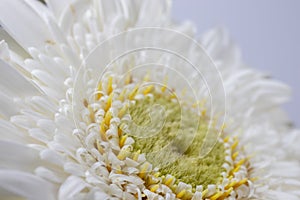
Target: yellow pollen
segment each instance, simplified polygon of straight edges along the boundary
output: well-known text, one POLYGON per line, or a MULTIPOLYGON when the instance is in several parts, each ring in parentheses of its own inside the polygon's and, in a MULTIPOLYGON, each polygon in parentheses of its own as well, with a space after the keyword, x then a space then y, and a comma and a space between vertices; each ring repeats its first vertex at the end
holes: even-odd
POLYGON ((155 87, 153 85, 149 85, 143 92, 144 96, 145 95, 149 94, 153 89, 155 87))
POLYGON ((239 153, 240 152, 236 152, 232 155, 232 159, 235 160, 239 153))
POLYGON ((160 185, 157 184, 153 185, 150 189, 151 192, 155 192, 159 187, 159 186, 160 185))
POLYGON ((113 90, 113 86, 112 88, 113 83, 113 79, 114 78, 110 77, 108 79, 107 93, 109 96, 113 90))
POLYGON ((124 91, 123 89, 118 98, 120 101, 124 101, 124 97, 127 90, 125 87, 124 91))
POLYGON ((155 178, 156 176, 156 178, 160 176, 162 174, 160 172, 156 172, 154 175, 155 178))
POLYGON ((160 181, 157 179, 154 178, 156 177, 148 176, 146 181, 147 185, 151 185, 156 184, 160 181))
POLYGON ((226 190, 233 187, 237 182, 235 181, 233 181, 226 186, 225 187, 226 190))
POLYGON ((208 189, 205 189, 202 193, 202 197, 205 197, 208 192, 208 189))
POLYGON ((241 166, 242 165, 239 165, 233 169, 231 173, 233 174, 234 173, 238 171, 239 171, 239 170, 241 166))
POLYGON ((170 186, 171 186, 171 182, 172 183, 174 179, 175 178, 171 177, 165 181, 165 185, 170 186))
POLYGON ((246 158, 243 158, 245 159, 241 159, 238 163, 237 162, 235 166, 240 166, 244 164, 246 160, 246 158))
POLYGON ((127 157, 129 152, 128 151, 127 149, 122 149, 119 153, 117 157, 118 159, 123 160, 127 157))
POLYGON ((110 125, 110 121, 112 118, 112 113, 111 112, 107 112, 105 115, 104 121, 105 125, 109 126, 110 125))
POLYGON ((145 178, 147 170, 148 170, 150 164, 147 162, 143 164, 141 168, 141 170, 139 174, 139 175, 141 178, 145 178))
POLYGON ((117 168, 116 173, 118 174, 122 174, 123 173, 121 167, 119 166, 115 167, 117 168))
POLYGON ((139 87, 137 84, 131 93, 130 93, 128 98, 131 100, 133 100, 135 97, 138 91, 139 87))
POLYGON ((112 104, 113 97, 113 93, 111 93, 108 98, 107 103, 105 109, 105 111, 108 111, 112 104))
POLYGON ((96 95, 96 100, 98 100, 104 95, 101 93, 103 88, 102 87, 102 82, 99 82, 97 89, 98 93, 96 95))
POLYGON ((231 148, 233 150, 237 147, 238 143, 238 140, 235 140, 235 141, 231 148))
POLYGON ((121 137, 119 143, 120 147, 122 148, 124 145, 128 136, 126 135, 122 136, 121 137))
POLYGON ((216 200, 220 197, 222 196, 223 192, 220 191, 218 192, 211 197, 210 196, 210 200, 216 200))
POLYGON ((164 85, 161 87, 161 91, 164 92, 165 92, 167 87, 168 86, 164 85))
POLYGON ((118 129, 118 136, 121 137, 122 133, 122 131, 119 127, 118 129))
POLYGON ((139 149, 138 151, 134 153, 133 160, 136 161, 137 161, 141 151, 139 149))
POLYGON ((181 198, 186 194, 186 190, 184 188, 183 190, 179 192, 176 196, 177 198, 181 198))
POLYGON ((236 188, 246 183, 247 183, 248 179, 246 178, 245 178, 240 181, 235 185, 233 186, 236 188))
POLYGON ((123 106, 121 110, 119 112, 118 117, 121 119, 127 111, 128 110, 128 106, 126 103, 125 106, 123 106))
POLYGON ((229 141, 230 137, 228 136, 224 138, 224 142, 227 143, 229 141))
POLYGON ((88 106, 88 109, 90 114, 89 114, 91 122, 94 123, 95 121, 95 115, 93 110, 91 106, 88 106))
POLYGON ((231 188, 229 188, 226 192, 225 191, 221 197, 220 196, 218 200, 222 200, 229 196, 230 194, 233 190, 232 186, 231 188))

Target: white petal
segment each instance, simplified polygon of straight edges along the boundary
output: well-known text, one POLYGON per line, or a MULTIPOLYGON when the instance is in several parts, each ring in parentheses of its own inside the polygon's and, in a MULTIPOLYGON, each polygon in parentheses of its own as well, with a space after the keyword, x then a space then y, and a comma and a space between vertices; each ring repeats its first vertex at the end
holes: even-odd
POLYGON ((99 18, 105 26, 110 26, 115 19, 121 16, 124 18, 123 13, 123 11, 121 1, 117 0, 112 0, 108 1, 104 0, 99 0, 101 1, 94 1, 95 4, 99 4, 94 6, 97 7, 98 7, 99 13, 99 18))
POLYGON ((4 40, 1 39, 5 39, 4 38, 2 34, 4 32, 6 32, 0 28, 0 40, 1 40, 3 41, 0 41, 0 59, 5 60, 6 62, 10 60, 10 56, 9 49, 7 44, 4 40))
POLYGON ((80 193, 80 191, 84 189, 87 185, 83 180, 75 176, 70 176, 61 186, 59 192, 59 200, 67 200, 74 199, 74 196, 79 193, 80 193))
POLYGON ((43 150, 40 154, 40 155, 42 159, 59 166, 63 166, 64 162, 64 159, 62 155, 55 151, 48 149, 43 150))
POLYGON ((34 47, 43 48, 46 43, 53 43, 53 38, 49 32, 47 27, 42 19, 32 6, 28 2, 16 0, 2 0, 0 6, 0 20, 1 24, 8 33, 26 50, 30 47, 34 47))
MULTIPOLYGON (((2 188, 12 193, 13 194, 32 200, 54 200, 55 198, 55 190, 52 184, 32 174, 11 170, 0 170, 0 188, 2 188)), ((2 196, 1 193, 0 196, 2 196)))
POLYGON ((49 7, 56 17, 58 19, 59 19, 64 9, 68 6, 69 6, 72 1, 73 0, 46 0, 46 3, 48 7, 49 7))
POLYGON ((78 18, 82 17, 82 14, 90 4, 90 1, 88 0, 77 0, 73 2, 68 6, 66 8, 63 12, 60 19, 59 20, 59 24, 62 29, 64 33, 68 33, 70 30, 70 29, 74 23, 77 19, 78 18))
POLYGON ((171 5, 171 1, 169 0, 145 0, 144 2, 143 0, 139 11, 139 21, 138 21, 136 26, 156 26, 166 22, 165 21, 169 19, 170 9, 171 5))
POLYGON ((15 52, 19 55, 24 58, 27 58, 31 56, 14 40, 3 28, 0 28, 0 59, 7 61, 8 61, 12 58, 10 58, 10 54, 9 50, 11 50, 15 52), (8 47, 9 44, 9 49, 8 47), (1 41, 2 40, 4 41, 1 41))
POLYGON ((38 95, 41 93, 34 86, 19 73, 14 69, 8 65, 8 64, 1 60, 0 61, 0 72, 1 70, 0 77, 0 88, 2 92, 11 97, 22 97, 29 96, 38 95))
POLYGON ((300 199, 296 196, 292 194, 290 194, 286 192, 281 191, 277 191, 271 190, 272 191, 268 191, 267 194, 270 198, 271 199, 279 199, 294 200, 298 200, 300 199))
POLYGON ((23 132, 19 130, 10 122, 9 121, 0 119, 0 139, 2 140, 9 141, 13 141, 17 143, 24 143, 25 141, 25 136, 24 132, 23 132))
POLYGON ((0 106, 1 104, 0 111, 0 116, 8 120, 10 117, 18 113, 19 109, 18 105, 15 104, 12 98, 9 97, 1 92, 0 93, 0 106))
POLYGON ((0 139, 0 166, 1 168, 14 169, 18 169, 24 171, 29 171, 33 172, 34 168, 41 163, 40 162, 40 161, 38 152, 24 145, 15 143, 14 142, 2 141, 0 139), (20 157, 20 153, 22 154, 20 157))

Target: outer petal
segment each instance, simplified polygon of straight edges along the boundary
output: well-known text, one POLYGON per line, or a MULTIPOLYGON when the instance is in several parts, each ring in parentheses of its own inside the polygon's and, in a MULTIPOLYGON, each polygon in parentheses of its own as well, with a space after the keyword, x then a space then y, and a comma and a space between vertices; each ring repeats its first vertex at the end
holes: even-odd
POLYGON ((18 54, 24 58, 26 58, 30 57, 28 53, 10 36, 3 28, 0 28, 0 59, 6 60, 6 61, 10 60, 9 50, 8 49, 8 45, 6 44, 9 44, 11 50, 18 53, 18 54), (5 53, 7 54, 4 54, 5 53))
POLYGON ((0 170, 0 188, 7 191, 7 196, 19 196, 32 200, 51 200, 55 199, 55 189, 52 184, 36 176, 31 174, 18 171, 10 170, 0 170))
POLYGON ((0 60, 0 72, 1 70, 0 77, 0 85, 1 93, 3 93, 10 97, 23 97, 36 95, 40 94, 40 93, 37 88, 36 88, 18 72, 6 63, 4 61, 0 60))
POLYGON ((61 186, 59 192, 59 199, 61 200, 65 200, 74 199, 74 196, 79 193, 80 193, 80 191, 84 189, 87 185, 83 180, 79 178, 74 176, 70 176, 70 177, 66 179, 66 180, 61 186))
POLYGON ((44 22, 39 13, 35 11, 37 6, 33 7, 34 3, 29 3, 24 1, 14 0, 2 0, 0 6, 0 23, 5 29, 26 51, 28 47, 32 47, 43 48, 45 44, 53 42, 53 38, 44 22))
POLYGON ((71 4, 72 0, 46 0, 47 5, 51 10, 56 17, 58 19, 59 19, 64 9, 71 4))
POLYGON ((17 170, 28 171, 33 172, 34 168, 35 168, 40 164, 40 160, 38 152, 24 145, 18 144, 13 142, 3 141, 0 140, 0 168, 5 169, 3 168, 8 169, 13 170, 11 169, 17 170), (22 156, 20 156, 21 151, 22 152, 22 156))
POLYGON ((164 25, 164 23, 168 22, 170 13, 171 5, 171 1, 169 0, 145 0, 144 2, 143 0, 139 11, 139 19, 136 25, 140 27, 145 26, 153 26, 164 25))

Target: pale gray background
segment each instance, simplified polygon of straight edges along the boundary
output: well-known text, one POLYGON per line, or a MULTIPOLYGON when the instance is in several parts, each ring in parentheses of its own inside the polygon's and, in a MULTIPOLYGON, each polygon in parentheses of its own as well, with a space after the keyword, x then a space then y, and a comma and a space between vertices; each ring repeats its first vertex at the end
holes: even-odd
POLYGON ((283 81, 292 87, 293 91, 293 95, 291 101, 284 106, 295 125, 300 129, 300 0, 174 0, 173 5, 173 17, 178 20, 191 20, 196 24, 198 33, 202 33, 206 30, 218 26, 222 26, 227 28, 233 39, 239 46, 242 52, 244 61, 250 66, 263 71, 279 80, 283 81))

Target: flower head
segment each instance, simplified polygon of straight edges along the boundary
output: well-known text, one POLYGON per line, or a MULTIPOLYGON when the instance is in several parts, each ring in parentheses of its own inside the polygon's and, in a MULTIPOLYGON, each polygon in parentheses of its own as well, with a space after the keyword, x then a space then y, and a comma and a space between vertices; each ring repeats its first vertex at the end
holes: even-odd
POLYGON ((287 119, 279 106, 288 99, 289 90, 285 85, 267 78, 262 74, 242 64, 239 53, 224 30, 212 30, 198 40, 194 39, 194 28, 190 23, 174 24, 170 17, 170 0, 125 1, 79 0, 74 2, 50 0, 45 5, 36 1, 4 0, 0 7, 0 21, 5 30, 2 34, 4 39, 0 43, 1 90, 0 125, 1 129, 0 194, 5 198, 18 196, 30 199, 208 199, 214 200, 231 199, 298 199, 300 182, 299 146, 300 136, 298 131, 289 127, 287 119))

